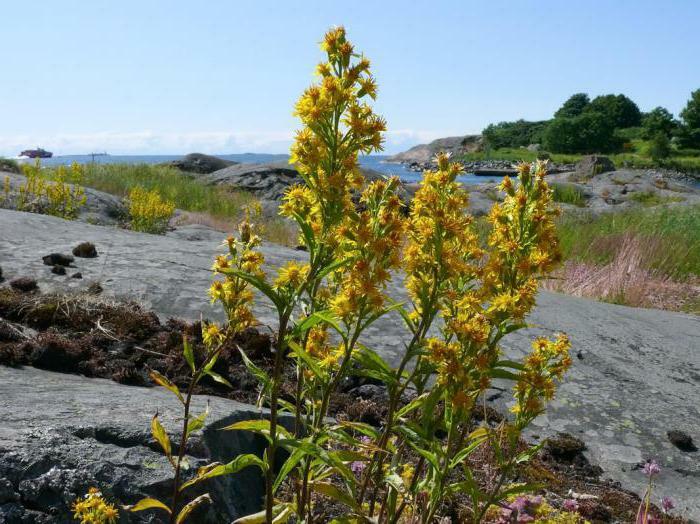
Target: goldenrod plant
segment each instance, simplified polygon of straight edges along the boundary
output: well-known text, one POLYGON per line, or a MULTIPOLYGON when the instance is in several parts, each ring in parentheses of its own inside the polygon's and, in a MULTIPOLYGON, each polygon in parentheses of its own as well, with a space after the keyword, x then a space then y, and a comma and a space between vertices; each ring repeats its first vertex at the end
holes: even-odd
POLYGON ((64 166, 60 166, 49 175, 45 175, 41 167, 39 159, 37 159, 34 165, 23 165, 22 170, 27 180, 19 188, 17 208, 21 210, 44 213, 70 220, 77 219, 81 207, 85 205, 87 201, 84 189, 80 186, 82 169, 81 165, 74 163, 69 170, 64 166))
POLYGON ((207 376, 215 381, 230 387, 229 383, 213 370, 222 348, 229 337, 235 336, 238 327, 243 325, 230 323, 224 331, 214 324, 203 323, 202 334, 205 350, 202 354, 196 354, 192 345, 187 338, 183 338, 183 356, 191 371, 191 377, 187 389, 184 393, 169 379, 154 370, 150 373, 151 379, 174 395, 183 408, 183 420, 178 442, 174 445, 156 413, 151 420, 151 433, 164 452, 174 473, 173 492, 169 504, 148 496, 126 509, 133 512, 155 509, 165 512, 171 524, 179 524, 185 521, 196 508, 212 501, 207 492, 183 504, 182 500, 186 489, 207 479, 234 473, 249 466, 256 465, 264 469, 267 465, 254 454, 240 455, 227 464, 213 463, 198 469, 195 475, 185 481, 183 477, 184 470, 189 469, 186 454, 188 441, 191 435, 204 427, 209 408, 197 415, 192 414, 191 407, 193 393, 200 380, 207 376))
POLYGON ((173 202, 163 198, 157 190, 147 190, 140 186, 136 186, 130 190, 127 200, 130 219, 130 228, 136 231, 158 234, 165 232, 169 221, 173 214, 175 207, 173 202))
POLYGON ((117 508, 112 504, 106 501, 99 489, 92 487, 84 497, 75 501, 72 506, 73 514, 74 519, 83 524, 116 524, 119 516, 117 508))
MULTIPOLYGON (((440 521, 444 502, 460 493, 470 500, 463 521, 482 522, 489 509, 537 486, 513 484, 518 466, 531 458, 539 448, 525 448, 520 433, 545 407, 570 363, 566 335, 537 339, 524 361, 504 360, 499 345, 505 336, 525 326, 525 317, 534 305, 539 279, 547 275, 560 261, 545 163, 519 166, 517 180, 505 178, 501 187, 507 197, 489 213, 491 233, 482 249, 468 213, 468 194, 457 180, 463 169, 445 154, 436 156, 437 169, 425 173, 407 218, 397 192, 399 181, 393 177, 367 184, 358 167, 358 155, 380 151, 386 124, 368 105, 378 90, 367 59, 356 53, 342 26, 328 31, 321 44, 327 59, 316 68, 320 80, 305 91, 294 109, 304 127, 297 133, 291 157, 305 183, 286 192, 279 213, 297 222, 308 259, 288 262, 271 275, 262 271, 263 259, 253 213, 247 213, 237 237, 227 239, 228 253, 216 258, 210 296, 224 307, 228 321, 222 326, 206 325, 205 336, 216 341, 253 324, 253 289, 264 295, 278 313, 271 373, 259 368, 241 351, 244 362, 261 384, 259 403, 270 409, 261 419, 239 422, 224 429, 258 432, 268 443, 262 459, 244 458, 243 463, 260 467, 265 477, 265 505, 261 513, 241 518, 239 522, 314 522, 318 502, 327 499, 345 508, 345 515, 334 523, 432 523, 440 521), (388 414, 382 429, 358 422, 331 422, 328 417, 331 398, 350 373, 383 381, 389 392, 388 414), (364 330, 388 313, 402 317, 406 330, 405 352, 395 369, 363 341, 364 330), (486 393, 496 379, 514 383, 513 417, 494 427, 485 421, 475 428, 473 415, 484 406, 486 393), (496 480, 486 488, 478 484, 469 465, 470 454, 487 447, 495 457, 496 480), (404 276, 409 303, 396 303, 387 295, 386 286, 402 272, 404 276), (284 367, 296 367, 295 398, 280 398, 284 367), (274 467, 282 449, 287 457, 280 470, 274 467)), ((204 480, 210 470, 204 467, 195 478, 204 480)))

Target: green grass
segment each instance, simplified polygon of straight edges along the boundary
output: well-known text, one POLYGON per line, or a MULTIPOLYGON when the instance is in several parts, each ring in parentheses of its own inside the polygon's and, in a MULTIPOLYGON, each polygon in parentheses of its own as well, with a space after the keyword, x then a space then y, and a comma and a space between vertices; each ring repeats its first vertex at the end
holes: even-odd
POLYGON ((586 205, 585 192, 579 187, 575 185, 554 183, 550 185, 553 191, 553 201, 560 203, 564 203, 574 205, 579 207, 583 207, 586 205))
POLYGON ((563 216, 558 222, 558 231, 563 253, 565 259, 601 264, 607 264, 613 259, 619 246, 619 239, 624 235, 636 235, 650 242, 654 247, 653 252, 647 253, 649 266, 672 278, 683 279, 692 276, 700 276, 700 205, 687 206, 664 207, 653 209, 639 208, 613 213, 607 213, 596 216, 563 216))
MULTIPOLYGON (((173 202, 176 208, 198 214, 204 215, 196 217, 197 222, 211 225, 219 229, 232 230, 241 217, 244 206, 255 201, 253 194, 220 186, 207 185, 188 175, 172 167, 147 164, 85 164, 83 168, 83 177, 80 184, 111 194, 126 197, 132 188, 140 186, 148 190, 157 190, 161 196, 173 202), (212 217, 211 221, 205 217, 212 217)), ((264 219, 265 236, 266 240, 286 245, 293 244, 296 238, 293 230, 288 223, 279 218, 264 219)), ((42 175, 52 178, 53 169, 42 169, 42 175)))
POLYGON ((189 211, 207 213, 215 217, 237 219, 243 207, 254 200, 253 196, 247 193, 204 184, 174 168, 163 166, 143 164, 86 164, 84 168, 84 184, 105 192, 125 197, 133 187, 140 186, 148 190, 157 190, 161 195, 174 203, 177 208, 189 211))
POLYGON ((20 169, 19 165, 16 160, 12 159, 8 159, 0 156, 0 171, 5 171, 15 173, 20 173, 20 169))
POLYGON ((646 207, 650 207, 673 202, 679 202, 685 200, 681 197, 661 196, 652 191, 646 191, 644 192, 636 192, 631 194, 629 198, 632 201, 646 207))

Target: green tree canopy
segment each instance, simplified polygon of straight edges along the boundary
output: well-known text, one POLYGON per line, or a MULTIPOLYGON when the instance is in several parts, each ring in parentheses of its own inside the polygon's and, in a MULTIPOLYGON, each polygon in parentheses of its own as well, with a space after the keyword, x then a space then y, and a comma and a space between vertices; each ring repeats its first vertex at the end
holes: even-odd
POLYGON ((543 146, 549 151, 556 153, 601 153, 612 152, 620 148, 621 140, 614 135, 614 129, 606 117, 597 113, 585 112, 579 116, 571 118, 557 118, 551 121, 545 130, 543 136, 543 146))
POLYGON ((497 124, 492 124, 483 130, 482 133, 488 145, 495 149, 507 147, 524 147, 534 143, 541 142, 543 132, 547 124, 547 121, 538 121, 532 122, 521 119, 513 122, 501 122, 497 124))
POLYGON ((667 109, 659 106, 655 108, 644 116, 642 121, 643 133, 644 138, 650 139, 655 137, 657 134, 662 133, 668 137, 670 137, 671 133, 677 128, 678 123, 667 109))
POLYGON ((676 132, 679 145, 685 148, 700 148, 700 89, 691 92, 691 96, 684 109, 679 113, 683 123, 676 132))
POLYGON ((583 113, 583 112, 590 103, 589 96, 585 93, 576 93, 567 100, 564 103, 554 114, 554 118, 569 118, 578 116, 583 113))
POLYGON ((586 107, 585 112, 593 112, 601 114, 613 128, 623 128, 639 126, 642 119, 641 112, 636 104, 629 98, 622 94, 616 95, 611 94, 599 96, 593 99, 590 104, 586 107))

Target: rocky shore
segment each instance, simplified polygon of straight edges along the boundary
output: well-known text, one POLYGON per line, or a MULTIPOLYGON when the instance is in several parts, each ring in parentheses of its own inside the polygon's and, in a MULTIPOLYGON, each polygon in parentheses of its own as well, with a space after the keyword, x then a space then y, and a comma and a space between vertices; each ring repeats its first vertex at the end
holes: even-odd
MULTIPOLYGON (((696 316, 620 306, 541 291, 536 308, 528 321, 532 327, 505 338, 503 344, 504 358, 521 358, 532 337, 566 331, 574 344, 574 365, 547 414, 539 418, 528 436, 536 442, 564 431, 583 441, 585 459, 602 468, 604 476, 641 495, 647 482, 640 470, 645 460, 654 458, 664 466, 654 493, 675 498, 679 513, 700 520, 698 453, 678 446, 668 434, 673 430, 688 436, 696 444, 700 438, 696 406, 700 403, 693 373, 697 374, 696 343, 700 322, 696 316)), ((146 440, 148 414, 136 415, 144 406, 169 412, 164 396, 130 386, 104 383, 98 380, 72 376, 64 381, 54 373, 21 368, 2 371, 0 394, 7 400, 0 430, 0 478, 5 478, 5 499, 0 498, 0 510, 32 512, 30 520, 12 520, 8 522, 52 522, 51 507, 69 502, 84 486, 77 479, 84 478, 110 486, 111 493, 124 493, 124 502, 133 501, 137 492, 157 494, 163 487, 166 470, 146 440), (27 388, 24 384, 36 391, 27 401, 19 401, 27 388), (104 392, 114 401, 101 399, 104 392)), ((33 214, 0 209, 2 268, 7 283, 20 277, 33 276, 40 292, 85 292, 98 281, 102 299, 133 298, 160 315, 162 323, 172 316, 194 321, 201 317, 220 318, 219 310, 210 306, 205 293, 209 283, 211 260, 217 252, 221 234, 201 226, 188 226, 162 237, 33 214), (70 272, 81 271, 83 280, 55 274, 42 258, 52 253, 70 253, 72 248, 87 241, 95 245, 98 257, 74 259, 70 272)), ((396 327, 401 321, 390 314, 368 330, 363 341, 394 365, 400 358, 405 335, 396 327)), ((269 270, 288 260, 304 260, 305 253, 268 244, 263 249, 269 270)), ((226 414, 253 409, 212 402, 212 428, 204 438, 221 435, 214 430, 226 414)), ((194 459, 216 458, 238 451, 215 438, 194 459)), ((489 402, 495 410, 505 413, 511 401, 509 393, 495 387, 489 402)), ((270 305, 260 301, 254 310, 263 325, 275 326, 275 315, 270 305)), ((396 279, 387 292, 398 301, 406 299, 401 279, 396 279)), ((217 506, 217 510, 238 516, 242 509, 217 506)), ((598 503, 607 506, 613 503, 599 497, 598 503)))

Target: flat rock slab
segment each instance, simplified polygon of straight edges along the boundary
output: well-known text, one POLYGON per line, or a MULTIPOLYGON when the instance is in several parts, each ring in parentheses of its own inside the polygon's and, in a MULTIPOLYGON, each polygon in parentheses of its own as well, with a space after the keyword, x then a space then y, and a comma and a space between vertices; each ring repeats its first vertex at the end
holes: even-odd
MULTIPOLYGON (((672 496, 681 512, 700 521, 700 452, 683 452, 667 441, 667 430, 682 430, 700 443, 700 318, 691 315, 613 305, 543 291, 529 320, 533 327, 510 335, 503 343, 504 354, 518 359, 528 351, 533 337, 567 331, 573 343, 573 366, 547 414, 536 421, 532 434, 541 438, 564 430, 585 440, 589 458, 602 466, 607 476, 642 494, 646 483, 638 464, 654 457, 663 467, 655 493, 659 496, 672 496)), ((206 290, 211 280, 210 268, 214 255, 221 252, 220 234, 202 227, 183 228, 164 237, 65 221, 52 217, 0 210, 0 265, 7 280, 19 276, 35 276, 42 291, 83 288, 92 280, 99 280, 107 295, 136 298, 163 316, 178 316, 190 319, 217 318, 221 314, 207 302, 206 290), (75 260, 84 277, 81 281, 51 274, 40 258, 51 252, 68 252, 81 241, 94 242, 100 255, 96 258, 75 260)), ((395 363, 400 357, 406 337, 398 315, 381 319, 365 333, 362 342, 378 350, 388 360, 395 363)), ((263 248, 269 268, 278 266, 287 259, 305 259, 305 253, 267 244, 263 248)), ((271 306, 261 300, 255 311, 262 323, 274 325, 275 315, 271 306)), ((406 296, 399 278, 389 292, 400 300, 406 296)), ((506 392, 493 402, 505 406, 511 400, 506 392)))
MULTIPOLYGON (((173 443, 179 441, 182 407, 173 395, 160 388, 125 387, 111 381, 28 368, 17 369, 0 366, 0 470, 0 509, 0 523, 73 523, 69 509, 73 501, 86 493, 89 487, 98 486, 109 500, 122 504, 132 504, 145 496, 157 497, 167 502, 172 492, 172 469, 150 434, 150 419, 157 411, 173 443)), ((239 421, 260 418, 263 414, 253 407, 218 397, 195 396, 193 403, 194 414, 199 414, 209 405, 210 412, 203 432, 193 435, 187 457, 192 469, 185 475, 191 475, 196 468, 213 461, 227 462, 240 453, 262 454, 265 444, 263 439, 246 432, 222 432, 221 428, 239 421)), ((257 510, 262 503, 264 484, 258 469, 248 468, 235 475, 217 478, 191 490, 188 496, 209 492, 214 502, 197 515, 196 522, 215 523, 226 522, 257 510)), ((128 522, 161 522, 157 511, 133 514, 128 522)))

